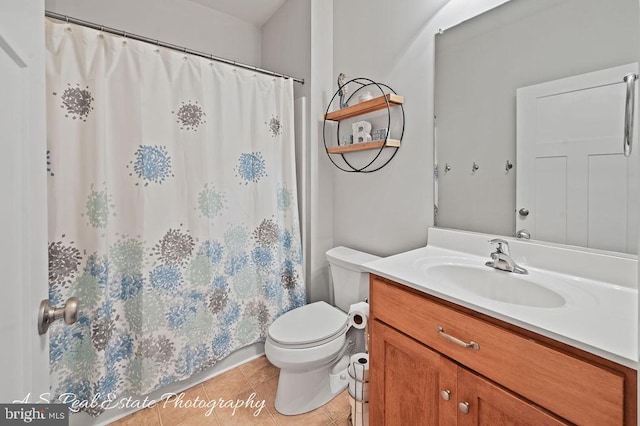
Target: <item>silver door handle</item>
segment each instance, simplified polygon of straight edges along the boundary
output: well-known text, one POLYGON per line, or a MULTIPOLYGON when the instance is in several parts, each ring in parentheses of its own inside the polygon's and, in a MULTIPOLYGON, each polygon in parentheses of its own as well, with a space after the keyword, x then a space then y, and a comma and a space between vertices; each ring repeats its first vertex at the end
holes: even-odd
POLYGON ((66 302, 64 306, 57 308, 51 305, 50 301, 47 299, 42 300, 40 305, 38 319, 38 332, 41 336, 47 332, 50 325, 57 320, 63 318, 65 323, 69 325, 73 324, 77 321, 79 305, 79 299, 76 297, 71 297, 66 302))
POLYGON ((448 340, 454 343, 463 347, 476 350, 480 350, 480 346, 476 341, 471 341, 468 343, 461 340, 455 337, 444 332, 443 328, 441 326, 437 326, 436 329, 439 335, 448 340))
POLYGON ((629 73, 623 79, 626 84, 625 118, 624 131, 623 149, 625 157, 630 157, 632 146, 634 119, 635 93, 635 83, 638 77, 638 73, 629 73))

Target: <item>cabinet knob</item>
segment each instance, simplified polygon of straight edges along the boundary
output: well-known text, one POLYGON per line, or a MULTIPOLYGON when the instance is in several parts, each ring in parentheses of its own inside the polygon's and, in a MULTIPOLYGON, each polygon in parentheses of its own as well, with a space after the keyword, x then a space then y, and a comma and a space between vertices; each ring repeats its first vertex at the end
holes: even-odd
POLYGON ((446 401, 449 401, 451 397, 451 391, 449 390, 441 390, 440 393, 441 398, 446 401))
POLYGON ((468 414, 469 412, 469 403, 467 402, 460 402, 458 405, 459 410, 464 414, 468 414))

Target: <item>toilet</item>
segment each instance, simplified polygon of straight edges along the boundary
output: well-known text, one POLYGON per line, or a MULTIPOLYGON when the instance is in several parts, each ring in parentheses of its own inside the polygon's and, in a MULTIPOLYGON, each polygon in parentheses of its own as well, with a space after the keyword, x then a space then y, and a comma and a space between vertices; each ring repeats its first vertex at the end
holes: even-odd
POLYGON ((278 412, 285 415, 296 415, 311 411, 325 404, 346 388, 348 381, 347 368, 352 347, 346 337, 349 324, 347 312, 352 304, 365 300, 369 293, 368 273, 363 271, 362 265, 379 257, 344 247, 335 247, 325 253, 330 266, 334 292, 335 307, 323 301, 313 303, 291 310, 275 320, 269 328, 265 346, 266 356, 271 363, 280 369, 280 373, 275 401, 275 407, 278 412))

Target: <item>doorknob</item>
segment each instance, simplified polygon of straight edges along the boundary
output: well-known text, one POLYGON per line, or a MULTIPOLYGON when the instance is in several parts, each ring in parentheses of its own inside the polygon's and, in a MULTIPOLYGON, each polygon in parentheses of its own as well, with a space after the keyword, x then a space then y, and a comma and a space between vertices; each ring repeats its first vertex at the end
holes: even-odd
POLYGON ((66 302, 64 306, 57 308, 51 305, 49 300, 47 299, 42 300, 40 305, 38 319, 38 333, 41 335, 45 334, 52 323, 57 320, 63 318, 65 323, 69 325, 74 324, 78 318, 79 300, 77 297, 71 297, 66 302))
POLYGON ((529 210, 525 208, 521 208, 519 211, 519 215, 523 217, 525 217, 529 215, 529 210))
POLYGON ((463 413, 464 414, 469 414, 469 412, 470 404, 467 402, 460 402, 458 405, 459 411, 463 413))

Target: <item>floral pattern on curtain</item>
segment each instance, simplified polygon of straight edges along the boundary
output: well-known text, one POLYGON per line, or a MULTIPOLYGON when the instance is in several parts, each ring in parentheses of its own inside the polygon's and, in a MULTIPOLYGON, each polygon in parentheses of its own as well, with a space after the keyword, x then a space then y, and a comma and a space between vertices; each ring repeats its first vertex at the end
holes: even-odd
MULTIPOLYGON (((142 395, 208 368, 237 349, 265 339, 269 324, 278 316, 305 303, 295 177, 292 80, 274 78, 73 25, 46 20, 48 145, 49 286, 52 303, 59 305, 72 295, 81 298, 79 321, 70 327, 56 322, 50 329, 50 359, 53 394, 74 393, 79 400, 104 400, 113 395, 142 395)), ((101 407, 88 407, 89 414, 99 415, 101 407)))

